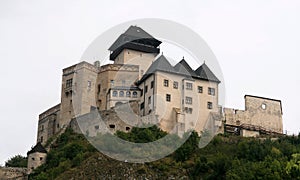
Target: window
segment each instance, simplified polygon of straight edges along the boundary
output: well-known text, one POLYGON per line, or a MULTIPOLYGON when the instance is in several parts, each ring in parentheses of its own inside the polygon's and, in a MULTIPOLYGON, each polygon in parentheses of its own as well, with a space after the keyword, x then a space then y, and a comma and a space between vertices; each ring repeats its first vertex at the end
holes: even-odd
POLYGON ((164 80, 164 86, 167 87, 169 86, 169 81, 165 79, 164 80))
POLYGON ((263 110, 267 109, 266 108, 266 104, 263 103, 261 107, 262 107, 263 110))
POLYGON ((209 109, 213 109, 213 105, 212 102, 208 102, 207 105, 208 110, 209 109))
POLYGON ((193 109, 191 108, 185 107, 185 112, 189 114, 192 114, 193 109))
POLYGON ((59 128, 59 124, 57 124, 57 128, 59 128))
POLYGON ((88 81, 88 88, 91 88, 91 81, 88 81))
POLYGON ((208 90, 208 94, 211 95, 213 95, 214 97, 215 93, 215 88, 210 88, 209 86, 208 90))
POLYGON ((148 86, 145 86, 145 93, 149 92, 148 91, 148 86))
POLYGON ((44 125, 41 126, 41 131, 44 131, 44 125))
POLYGON ((95 129, 98 130, 99 129, 99 125, 94 126, 95 129))
POLYGON ((98 94, 99 94, 101 90, 101 86, 102 85, 98 84, 98 92, 97 90, 98 94))
POLYGON ((115 128, 115 125, 114 124, 110 124, 109 127, 113 129, 115 128))
POLYGON ((124 97, 124 91, 120 91, 119 94, 120 97, 124 97))
POLYGON ((188 83, 187 81, 186 86, 187 91, 188 90, 192 90, 193 88, 193 84, 192 83, 188 83))
POLYGON ((151 96, 149 96, 148 99, 148 104, 151 104, 151 96))
POLYGON ((154 86, 154 81, 151 81, 151 90, 154 86))
POLYGON ((171 101, 171 95, 170 94, 166 94, 166 101, 169 102, 171 101))
POLYGON ((178 82, 176 81, 173 82, 173 87, 174 89, 178 89, 178 82))
POLYGON ((118 92, 117 91, 113 91, 113 95, 112 93, 113 97, 117 97, 118 92))
POLYGON ((110 84, 113 88, 114 84, 114 80, 110 80, 110 84))
POLYGON ((185 100, 186 104, 192 104, 192 97, 186 97, 185 100))
POLYGON ((145 102, 141 103, 140 109, 144 109, 144 103, 145 102))
POLYGON ((198 86, 198 93, 203 93, 203 87, 202 86, 198 86))
POLYGON ((141 91, 141 96, 143 96, 143 88, 141 91))
POLYGON ((33 156, 32 158, 33 162, 35 159, 33 156))
POLYGON ((131 92, 129 91, 126 92, 126 97, 131 97, 131 92))
POLYGON ((130 129, 130 127, 126 127, 126 131, 129 131, 130 129))
POLYGON ((43 140, 43 136, 41 136, 40 141, 42 144, 43 140))
POLYGON ((66 88, 72 87, 72 79, 68 79, 66 82, 66 88))
POLYGON ((40 157, 40 161, 44 160, 43 159, 43 157, 40 157))
POLYGON ((137 96, 137 92, 135 90, 133 93, 133 97, 136 98, 137 96))

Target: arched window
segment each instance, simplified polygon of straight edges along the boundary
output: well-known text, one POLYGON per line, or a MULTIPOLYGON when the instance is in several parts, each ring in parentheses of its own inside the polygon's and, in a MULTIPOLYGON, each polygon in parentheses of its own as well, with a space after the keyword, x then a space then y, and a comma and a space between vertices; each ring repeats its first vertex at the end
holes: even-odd
POLYGON ((117 91, 113 91, 113 97, 117 97, 118 92, 117 91))
POLYGON ((126 92, 126 97, 131 97, 131 92, 129 91, 126 92))
POLYGON ((137 96, 137 92, 135 90, 133 93, 133 97, 136 98, 137 96))
POLYGON ((119 94, 120 97, 124 97, 124 91, 120 91, 119 94))

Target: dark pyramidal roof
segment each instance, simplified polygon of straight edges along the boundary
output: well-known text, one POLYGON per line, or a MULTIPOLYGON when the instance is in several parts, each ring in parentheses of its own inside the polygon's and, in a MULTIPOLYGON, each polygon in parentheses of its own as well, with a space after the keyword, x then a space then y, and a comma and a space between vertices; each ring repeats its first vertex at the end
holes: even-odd
POLYGON ((151 74, 155 72, 156 71, 160 71, 167 72, 176 73, 175 69, 173 67, 169 62, 164 55, 162 55, 154 61, 148 69, 145 74, 151 74))
POLYGON ((204 62, 200 67, 195 70, 195 72, 200 79, 204 79, 210 81, 212 81, 220 83, 220 81, 209 68, 204 62))
POLYGON ((162 55, 154 61, 149 68, 145 74, 141 79, 140 82, 141 82, 155 72, 158 71, 166 72, 176 74, 183 75, 189 78, 192 78, 205 80, 220 83, 220 81, 209 68, 205 63, 204 63, 194 71, 185 60, 184 58, 173 67, 164 55, 162 55))
POLYGON ((27 152, 27 155, 37 152, 42 153, 47 153, 46 149, 44 148, 40 142, 38 142, 31 150, 27 152))
POLYGON ((189 76, 196 76, 195 72, 194 71, 185 60, 184 57, 180 62, 175 65, 174 68, 178 73, 185 74, 189 76))
POLYGON ((110 51, 114 51, 121 46, 127 43, 127 42, 131 42, 140 40, 149 39, 147 40, 152 40, 152 45, 156 47, 160 45, 158 44, 162 44, 160 43, 162 42, 156 39, 148 33, 141 28, 137 26, 130 26, 124 33, 120 35, 116 41, 111 45, 109 49, 110 51))

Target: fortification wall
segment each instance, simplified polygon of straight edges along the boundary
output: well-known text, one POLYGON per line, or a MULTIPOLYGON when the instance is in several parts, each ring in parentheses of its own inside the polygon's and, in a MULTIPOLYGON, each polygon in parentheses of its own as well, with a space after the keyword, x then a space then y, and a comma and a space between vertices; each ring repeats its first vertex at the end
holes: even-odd
POLYGON ((25 180, 29 179, 27 177, 27 168, 20 168, 4 167, 0 167, 0 180, 25 180))

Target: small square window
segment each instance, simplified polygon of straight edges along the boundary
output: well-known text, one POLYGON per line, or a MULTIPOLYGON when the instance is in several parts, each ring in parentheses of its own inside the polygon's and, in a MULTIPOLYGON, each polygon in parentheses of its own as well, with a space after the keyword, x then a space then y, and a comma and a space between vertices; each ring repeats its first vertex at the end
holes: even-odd
POLYGON ((202 86, 198 86, 198 93, 203 93, 203 87, 202 86))
POLYGON ((186 86, 187 91, 188 90, 192 90, 193 88, 193 84, 192 83, 188 83, 187 81, 186 86))
POLYGON ((169 102, 171 101, 171 95, 170 94, 166 94, 166 101, 169 102))
POLYGON ((165 79, 164 80, 164 86, 167 87, 169 86, 169 80, 165 79))
POLYGON ((174 89, 178 89, 178 82, 176 81, 173 82, 173 87, 174 89))
POLYGON ((186 97, 185 100, 186 104, 192 104, 192 97, 186 97))
POLYGON ((72 79, 68 79, 66 82, 66 88, 72 87, 72 79))
POLYGON ((208 102, 207 105, 208 110, 209 109, 213 109, 213 103, 212 102, 208 102))
POLYGON ((215 93, 215 88, 210 88, 209 86, 208 90, 208 94, 211 95, 213 95, 214 97, 215 93))

